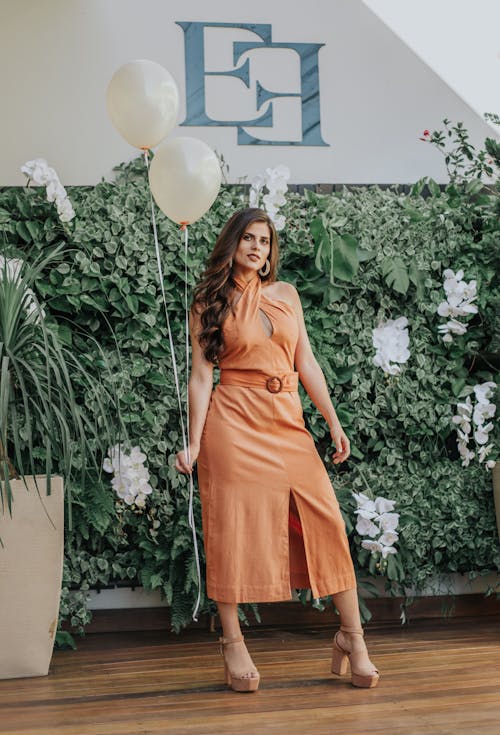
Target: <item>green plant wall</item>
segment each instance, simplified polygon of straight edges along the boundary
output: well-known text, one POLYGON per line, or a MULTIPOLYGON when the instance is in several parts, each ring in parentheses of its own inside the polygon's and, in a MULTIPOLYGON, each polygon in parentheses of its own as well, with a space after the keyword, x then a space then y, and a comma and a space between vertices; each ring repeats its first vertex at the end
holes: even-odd
MULTIPOLYGON (((300 387, 306 421, 323 457, 346 519, 356 565, 361 576, 380 575, 355 531, 353 490, 393 499, 401 515, 399 553, 383 570, 393 594, 423 587, 433 576, 454 572, 479 574, 500 568, 500 557, 492 497, 491 472, 475 461, 463 468, 456 447, 456 433, 451 420, 463 386, 495 379, 498 368, 498 285, 494 279, 500 237, 498 186, 486 192, 471 176, 443 187, 422 180, 406 195, 396 188, 358 187, 322 196, 309 190, 289 194, 283 211, 288 221, 281 235, 280 278, 294 283, 300 293, 311 344, 326 376, 336 410, 351 441, 352 456, 341 466, 331 464, 332 446, 327 425, 300 387), (442 271, 464 269, 466 280, 477 279, 479 313, 470 319, 467 332, 447 345, 439 338, 437 304, 444 299, 442 271), (382 320, 403 316, 408 318, 411 356, 399 376, 386 376, 373 362, 372 329, 382 320)), ((165 319, 158 284, 144 163, 140 158, 117 169, 116 180, 68 190, 77 218, 63 226, 41 189, 6 188, 0 191, 0 245, 6 255, 26 257, 64 241, 64 256, 37 284, 38 294, 61 341, 72 347, 118 399, 131 442, 145 451, 154 489, 144 510, 130 508, 114 496, 107 474, 84 486, 72 486, 72 528, 67 530, 61 621, 81 631, 91 617, 86 605, 87 590, 121 582, 160 590, 170 605, 172 627, 177 631, 189 623, 196 596, 196 571, 188 512, 188 480, 174 470, 174 455, 181 447, 180 426, 165 319), (89 334, 98 339, 104 352, 97 355, 89 334), (112 372, 102 370, 106 360, 112 372)), ((185 396, 183 249, 181 232, 159 212, 158 223, 169 311, 176 344, 182 391, 185 396)), ((220 228, 230 215, 249 201, 245 187, 225 185, 210 212, 189 229, 189 288, 196 284, 220 228)), ((200 550, 202 546, 200 507, 196 496, 195 508, 200 550)), ((201 612, 214 610, 203 594, 201 612)), ((101 461, 108 447, 95 446, 101 461)), ((498 428, 492 438, 498 448, 498 428)))

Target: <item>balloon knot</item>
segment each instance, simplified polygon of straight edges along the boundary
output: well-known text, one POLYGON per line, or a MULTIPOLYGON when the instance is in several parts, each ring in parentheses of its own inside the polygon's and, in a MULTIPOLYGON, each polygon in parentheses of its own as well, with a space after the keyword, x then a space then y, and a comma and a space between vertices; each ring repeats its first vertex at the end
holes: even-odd
POLYGON ((181 227, 182 232, 183 231, 185 231, 189 223, 188 221, 182 221, 179 223, 181 227))

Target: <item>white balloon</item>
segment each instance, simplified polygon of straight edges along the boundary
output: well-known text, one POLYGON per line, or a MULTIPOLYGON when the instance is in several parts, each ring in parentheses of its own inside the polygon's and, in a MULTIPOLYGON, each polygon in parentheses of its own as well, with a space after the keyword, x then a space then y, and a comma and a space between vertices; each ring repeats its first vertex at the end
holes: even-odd
POLYGON ((171 74, 158 63, 148 60, 136 60, 123 65, 115 72, 108 86, 106 100, 108 114, 113 124, 121 135, 132 145, 138 148, 153 148, 175 127, 179 108, 179 95, 176 83, 171 74))
POLYGON ((192 224, 210 209, 218 194, 222 177, 221 166, 213 150, 201 140, 190 137, 177 137, 164 142, 157 150, 151 163, 149 171, 149 180, 152 193, 159 207, 170 219, 179 224, 192 224))

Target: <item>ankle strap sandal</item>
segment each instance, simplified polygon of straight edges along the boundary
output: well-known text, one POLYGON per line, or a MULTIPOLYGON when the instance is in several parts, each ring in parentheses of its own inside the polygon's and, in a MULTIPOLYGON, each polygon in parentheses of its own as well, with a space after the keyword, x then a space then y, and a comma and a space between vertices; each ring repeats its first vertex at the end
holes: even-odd
POLYGON ((234 691, 241 692, 252 692, 257 690, 259 685, 260 676, 255 667, 246 671, 243 675, 237 675, 230 670, 224 655, 224 650, 227 646, 244 641, 244 636, 241 634, 233 638, 221 636, 218 638, 220 651, 224 659, 224 673, 226 682, 234 691))
POLYGON ((347 651, 339 642, 337 633, 342 632, 364 636, 364 632, 362 628, 340 625, 339 631, 335 634, 333 642, 331 669, 332 673, 339 675, 344 675, 347 671, 347 665, 349 661, 351 672, 351 681, 354 686, 365 688, 372 688, 378 685, 379 678, 379 672, 374 666, 371 674, 362 674, 353 670, 351 657, 354 653, 351 651, 347 651))

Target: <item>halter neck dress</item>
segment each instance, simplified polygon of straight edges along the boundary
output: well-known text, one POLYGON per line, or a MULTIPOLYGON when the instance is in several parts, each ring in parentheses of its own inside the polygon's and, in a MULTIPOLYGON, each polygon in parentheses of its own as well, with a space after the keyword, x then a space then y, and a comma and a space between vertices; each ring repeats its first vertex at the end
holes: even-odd
POLYGON ((298 373, 288 378, 280 392, 271 392, 265 384, 255 387, 253 377, 289 375, 294 372, 294 355, 299 333, 298 319, 293 307, 285 301, 267 297, 259 275, 247 282, 237 275, 233 279, 241 295, 223 324, 224 349, 219 361, 220 381, 212 392, 196 464, 202 511, 203 534, 206 562, 207 596, 216 601, 233 603, 290 600, 293 590, 310 588, 315 599, 356 587, 356 580, 343 518, 329 476, 304 421, 300 396, 296 388, 298 373))

